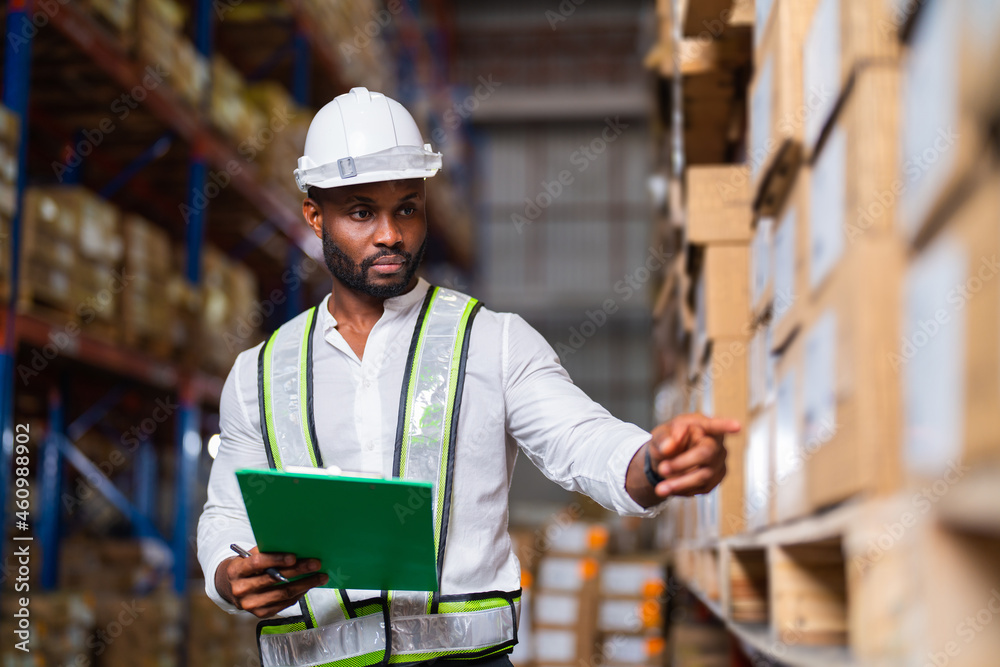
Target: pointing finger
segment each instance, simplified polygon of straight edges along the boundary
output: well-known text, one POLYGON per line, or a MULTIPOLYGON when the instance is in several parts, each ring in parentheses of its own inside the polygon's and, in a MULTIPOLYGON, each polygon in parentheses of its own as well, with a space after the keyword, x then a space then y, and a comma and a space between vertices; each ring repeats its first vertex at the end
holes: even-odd
POLYGON ((721 435, 740 432, 741 426, 739 421, 733 419, 717 418, 708 418, 702 425, 706 433, 714 435, 721 435))

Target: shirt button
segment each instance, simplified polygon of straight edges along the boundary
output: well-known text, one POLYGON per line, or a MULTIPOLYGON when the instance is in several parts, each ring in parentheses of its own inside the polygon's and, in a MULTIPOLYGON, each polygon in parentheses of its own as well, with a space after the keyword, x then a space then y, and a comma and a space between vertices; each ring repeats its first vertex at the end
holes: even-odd
POLYGON ((374 441, 368 441, 366 445, 366 450, 369 451, 373 451, 375 445, 374 441))
POLYGON ((366 378, 363 382, 363 386, 366 390, 367 389, 371 387, 371 380, 366 378))

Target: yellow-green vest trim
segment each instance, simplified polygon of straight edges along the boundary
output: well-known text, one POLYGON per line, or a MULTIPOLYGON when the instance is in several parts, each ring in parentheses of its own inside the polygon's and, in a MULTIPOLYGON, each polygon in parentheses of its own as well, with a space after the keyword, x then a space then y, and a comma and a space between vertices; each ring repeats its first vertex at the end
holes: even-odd
MULTIPOLYGON (((361 667, 377 664, 407 664, 444 656, 459 659, 471 659, 510 649, 516 644, 520 591, 493 591, 464 595, 445 595, 406 591, 381 591, 378 597, 353 602, 345 589, 316 588, 301 598, 299 615, 266 620, 258 624, 258 642, 262 667, 361 667)), ((456 438, 472 324, 481 304, 473 298, 449 289, 431 286, 424 300, 413 332, 402 385, 393 461, 393 477, 433 482, 435 547, 439 589, 447 540, 456 438)), ((258 393, 262 437, 270 467, 280 470, 288 466, 324 466, 316 434, 313 404, 313 342, 318 318, 313 307, 279 328, 262 347, 258 360, 258 393)))

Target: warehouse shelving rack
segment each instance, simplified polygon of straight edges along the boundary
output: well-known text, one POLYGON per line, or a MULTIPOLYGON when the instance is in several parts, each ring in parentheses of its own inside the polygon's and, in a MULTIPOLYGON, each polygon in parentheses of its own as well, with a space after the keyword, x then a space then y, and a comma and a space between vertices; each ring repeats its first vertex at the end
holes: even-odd
MULTIPOLYGON (((221 392, 221 378, 156 360, 149 356, 81 333, 60 354, 142 384, 178 392, 181 406, 177 416, 177 449, 178 461, 175 498, 188 500, 202 450, 200 406, 217 402, 221 392)), ((50 399, 48 431, 40 447, 37 497, 34 505, 38 510, 37 536, 45 547, 40 579, 44 590, 57 585, 59 542, 60 489, 64 462, 88 474, 97 469, 73 443, 73 437, 99 421, 125 393, 120 386, 99 400, 76 421, 66 424, 64 383, 58 383, 50 399)), ((16 213, 12 225, 12 295, 18 294, 21 211, 27 181, 29 85, 34 31, 32 24, 45 11, 29 2, 7 1, 3 101, 22 121, 16 213)), ((222 169, 237 153, 213 133, 202 116, 180 103, 170 90, 151 89, 142 103, 170 130, 112 180, 112 189, 127 181, 162 152, 157 146, 177 135, 194 147, 188 173, 189 192, 203 189, 210 165, 222 169)), ((125 90, 140 84, 143 68, 130 60, 122 46, 76 3, 67 3, 44 15, 49 23, 125 90)), ((2 379, 0 430, 3 436, 2 490, 7 492, 13 447, 13 401, 18 343, 43 348, 59 328, 44 319, 18 310, 13 296, 0 319, 5 336, 0 371, 2 379)), ((176 504, 173 534, 170 538, 160 535, 149 518, 151 483, 136 501, 129 500, 103 475, 95 474, 96 488, 130 519, 138 536, 159 538, 173 553, 174 589, 182 594, 188 581, 192 508, 180 499, 176 504)), ((259 180, 251 168, 233 176, 233 187, 308 255, 319 258, 316 240, 301 223, 286 195, 259 180)), ((193 205, 186 231, 186 278, 193 284, 199 284, 206 208, 193 205)), ((198 0, 194 6, 195 46, 205 57, 211 57, 214 8, 210 0, 198 0)), ((310 44, 299 36, 295 57, 307 61, 311 54, 310 44)), ((295 80, 299 101, 305 102, 308 81, 302 76, 295 80)), ((323 63, 331 69, 335 66, 328 54, 323 63)), ((138 456, 139 463, 151 461, 148 455, 138 456)), ((293 293, 288 302, 295 305, 299 300, 293 293)), ((6 528, 6 495, 2 495, 6 528)), ((141 474, 150 481, 148 469, 141 474)))
MULTIPOLYGON (((65 376, 50 388, 48 403, 48 430, 37 451, 38 488, 32 504, 37 525, 31 527, 45 548, 40 577, 43 589, 56 588, 59 568, 60 495, 66 463, 95 481, 95 488, 129 519, 135 535, 160 541, 173 555, 173 588, 184 594, 192 549, 193 509, 189 503, 202 453, 202 408, 218 403, 223 379, 188 366, 165 362, 138 351, 119 346, 83 332, 58 352, 60 356, 72 360, 72 373, 96 371, 118 377, 121 382, 70 423, 66 407, 70 385, 65 376), (155 488, 155 462, 150 443, 145 441, 136 458, 137 478, 144 480, 134 498, 127 498, 72 442, 101 419, 129 392, 129 384, 176 392, 181 407, 176 416, 176 468, 173 534, 161 535, 151 518, 155 488)), ((121 89, 130 90, 141 83, 145 66, 132 59, 126 47, 75 0, 42 6, 29 0, 6 0, 3 102, 22 120, 16 212, 12 224, 12 297, 0 317, 0 328, 4 333, 0 367, 0 429, 3 445, 0 467, 0 505, 4 506, 3 535, 11 518, 6 514, 12 460, 17 353, 20 345, 43 349, 59 329, 45 318, 17 310, 18 284, 20 280, 21 207, 28 179, 29 95, 35 37, 39 23, 73 45, 92 68, 121 89)), ((221 170, 238 156, 235 148, 211 129, 204 113, 186 106, 168 86, 149 89, 140 108, 167 129, 110 177, 100 194, 109 197, 128 183, 153 199, 159 195, 139 174, 179 141, 190 147, 185 190, 192 213, 183 232, 186 250, 185 274, 191 285, 199 284, 202 251, 206 234, 206 211, 190 199, 205 186, 211 169, 221 170)), ((288 265, 292 265, 304 255, 320 259, 319 242, 300 221, 295 198, 259 178, 253 165, 248 165, 232 177, 232 192, 265 219, 230 252, 241 257, 273 236, 275 229, 289 240, 288 265)), ((292 96, 302 107, 308 105, 317 78, 324 82, 323 96, 348 88, 332 44, 318 33, 301 0, 287 1, 292 21, 291 35, 261 68, 265 70, 290 52, 292 96)), ((216 13, 212 0, 191 0, 194 46, 208 60, 215 49, 216 13)), ((399 56, 425 62, 438 56, 420 43, 426 36, 417 18, 417 3, 405 3, 399 30, 406 36, 407 51, 399 56)), ((400 63, 408 99, 420 98, 419 73, 443 69, 400 63)), ((288 288, 288 314, 299 312, 304 297, 303 287, 288 288)), ((436 81, 436 105, 441 107, 429 120, 439 119, 449 101, 436 81)), ((445 251, 462 263, 469 259, 445 237, 445 251)), ((69 182, 79 178, 78 169, 66 175, 69 182)), ((437 225, 438 234, 448 229, 437 225)))
MULTIPOLYGON (((1000 594, 1000 513, 996 501, 1000 478, 994 443, 956 453, 947 473, 918 472, 887 438, 883 451, 892 462, 879 471, 879 483, 832 500, 796 505, 794 487, 844 475, 842 470, 815 468, 806 476, 771 470, 765 486, 740 491, 739 502, 716 508, 691 502, 669 520, 677 540, 670 548, 673 573, 699 602, 698 607, 751 656, 794 667, 838 667, 883 664, 992 664, 1000 641, 994 622, 1000 594)), ((746 83, 749 52, 740 66, 731 58, 714 58, 727 50, 712 42, 700 49, 689 48, 704 23, 669 25, 686 0, 663 0, 661 6, 661 44, 656 51, 663 87, 679 84, 683 93, 660 101, 675 103, 673 119, 661 108, 662 127, 683 131, 684 145, 697 142, 697 103, 703 88, 690 78, 707 74, 719 80, 733 79, 733 70, 744 69, 736 78, 746 83)), ((661 325, 658 343, 680 359, 696 335, 690 256, 685 252, 666 276, 654 309, 661 325)), ((995 140, 979 148, 986 170, 968 173, 955 198, 960 201, 996 175, 999 154, 995 140)), ((685 235, 695 207, 672 192, 662 234, 685 235)), ((751 158, 743 151, 733 155, 714 154, 714 167, 740 170, 751 158)), ((687 383, 693 401, 704 387, 680 362, 675 387, 687 383)), ((974 121, 995 129, 998 109, 995 105, 969 112, 974 121)), ((771 165, 774 180, 787 179, 797 165, 779 156, 771 165)), ((748 207, 763 220, 774 210, 760 195, 748 207)), ((702 3, 714 18, 743 2, 702 3)), ((745 451, 741 443, 729 453, 742 469, 745 451)), ((787 137, 776 145, 774 153, 798 150, 787 137)), ((745 116, 746 101, 733 100, 730 110, 745 116)), ((912 15, 895 27, 904 36, 914 20, 912 15)), ((696 368, 704 359, 696 349, 689 362, 696 368)), ((751 431, 762 413, 748 418, 751 431)), ((755 311, 753 327, 764 318, 755 311)), ((705 361, 702 375, 712 372, 705 361)), ((857 416, 837 417, 848 423, 857 416)), ((688 403, 680 411, 698 409, 688 403)), ((955 224, 942 216, 941 225, 955 224)), ((857 70, 850 85, 858 85, 857 70)))

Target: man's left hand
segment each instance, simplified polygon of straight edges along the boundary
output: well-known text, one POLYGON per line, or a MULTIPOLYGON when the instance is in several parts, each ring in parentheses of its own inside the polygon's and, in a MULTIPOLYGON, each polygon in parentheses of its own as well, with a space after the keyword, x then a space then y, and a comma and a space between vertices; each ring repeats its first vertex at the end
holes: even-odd
POLYGON ((689 496, 707 493, 717 486, 725 476, 727 451, 724 445, 724 435, 739 432, 741 426, 736 420, 711 418, 699 414, 686 414, 678 417, 653 429, 650 445, 650 454, 654 469, 664 480, 655 487, 657 497, 678 496, 689 496))
POLYGON ((668 496, 690 496, 709 492, 721 482, 726 473, 726 449, 724 443, 724 435, 739 432, 740 424, 735 420, 710 418, 700 414, 686 414, 660 425, 652 431, 652 438, 632 456, 626 476, 626 490, 637 503, 646 508, 659 504, 668 496), (653 469, 664 479, 653 487, 645 471, 645 459, 648 452, 653 469))

